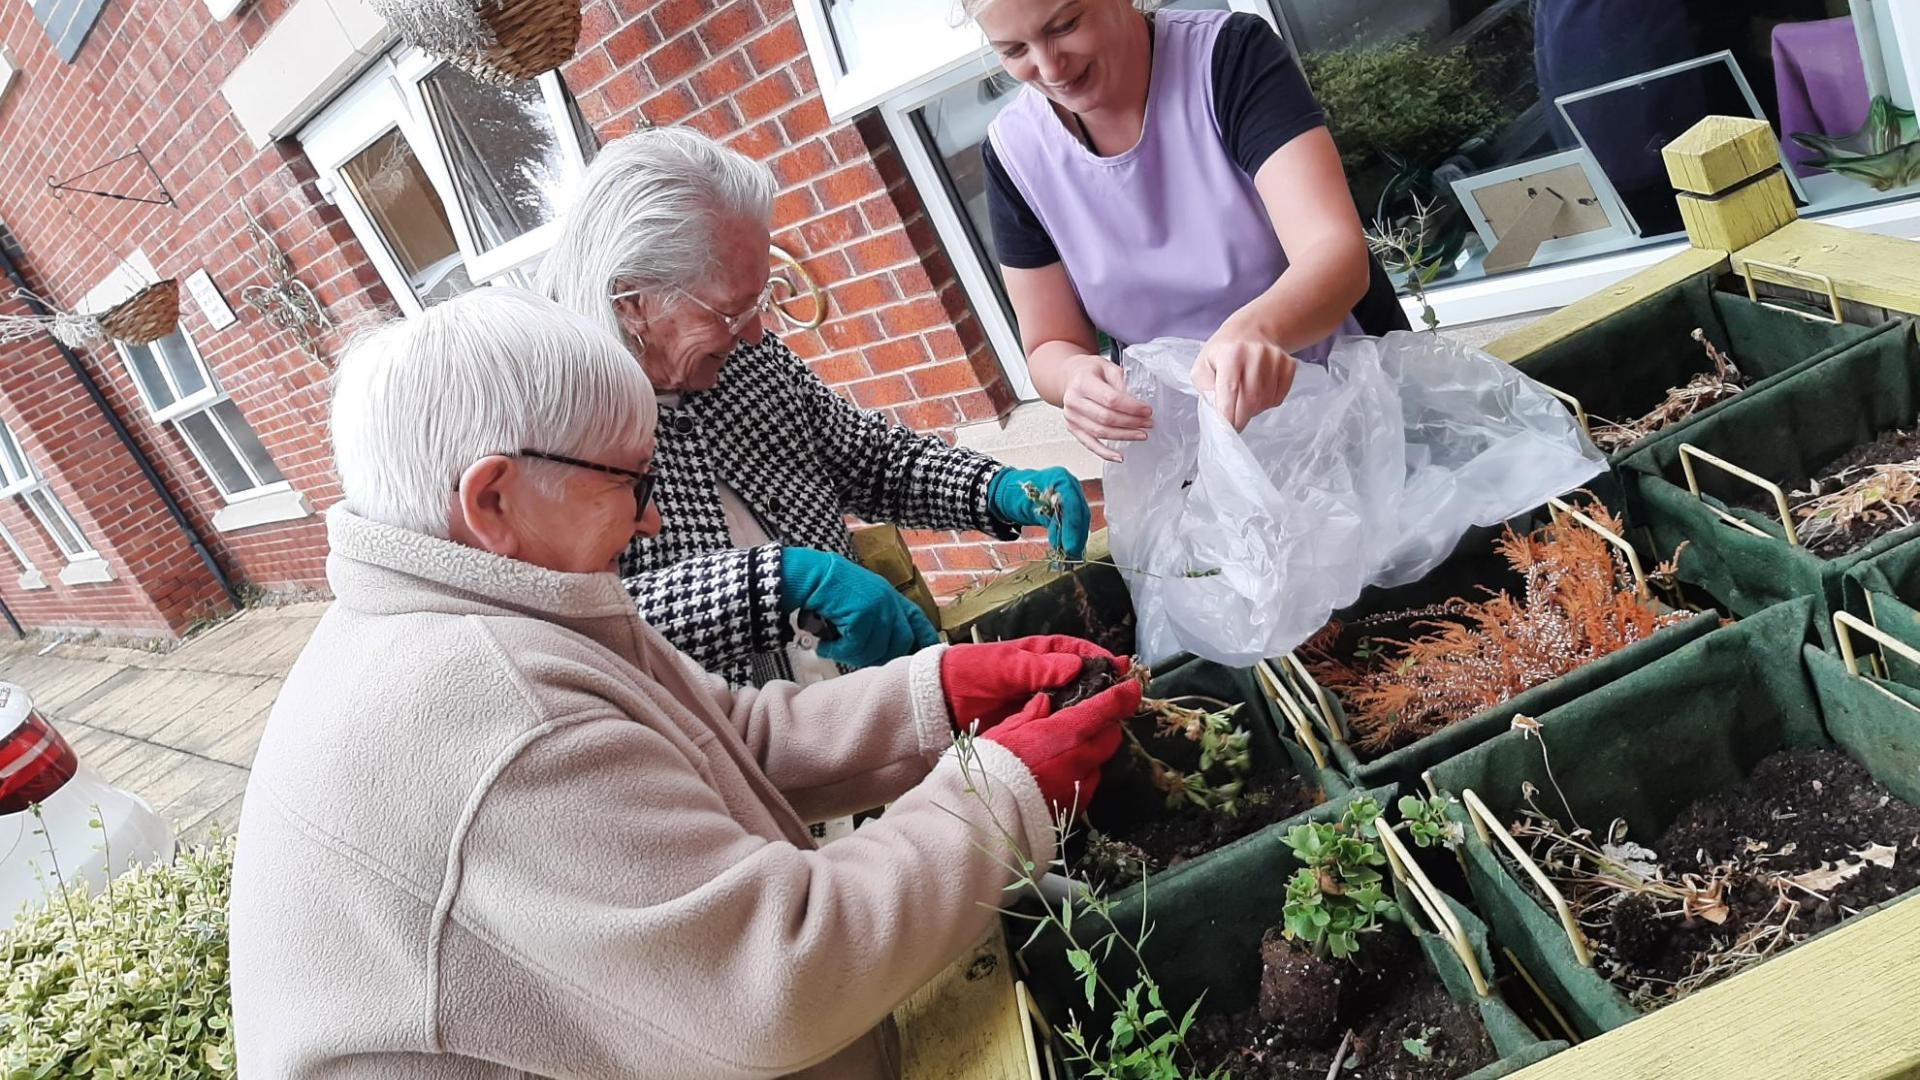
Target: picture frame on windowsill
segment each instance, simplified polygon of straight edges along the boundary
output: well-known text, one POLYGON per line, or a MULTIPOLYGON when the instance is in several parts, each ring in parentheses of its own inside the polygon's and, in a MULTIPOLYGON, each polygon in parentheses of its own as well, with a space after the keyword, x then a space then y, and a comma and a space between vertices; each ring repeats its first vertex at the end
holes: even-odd
POLYGON ((1571 251, 1631 242, 1636 234, 1618 199, 1589 153, 1578 147, 1452 181, 1453 190, 1486 249, 1486 272, 1490 274, 1533 266, 1549 250, 1563 255, 1571 251))
MULTIPOLYGON (((1771 124, 1732 52, 1724 50, 1556 97, 1553 104, 1616 195, 1636 234, 1651 238, 1685 232, 1662 155, 1663 147, 1708 115, 1747 116, 1771 124)), ((1808 205, 1807 193, 1791 170, 1784 170, 1798 205, 1808 205)))

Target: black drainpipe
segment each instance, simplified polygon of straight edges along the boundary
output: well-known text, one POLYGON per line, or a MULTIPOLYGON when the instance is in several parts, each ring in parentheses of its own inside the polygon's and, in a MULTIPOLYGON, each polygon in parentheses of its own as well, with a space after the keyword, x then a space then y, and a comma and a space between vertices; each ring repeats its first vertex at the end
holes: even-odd
MULTIPOLYGON (((119 441, 133 457, 144 477, 162 501, 170 515, 235 608, 239 611, 244 606, 237 590, 157 471, 108 402, 98 384, 73 350, 55 338, 55 344, 99 413, 105 418, 119 441)), ((54 313, 37 299, 4 244, 0 244, 0 264, 19 292, 22 300, 39 315, 50 318, 54 313)), ((19 626, 9 611, 6 618, 18 630, 19 626)))

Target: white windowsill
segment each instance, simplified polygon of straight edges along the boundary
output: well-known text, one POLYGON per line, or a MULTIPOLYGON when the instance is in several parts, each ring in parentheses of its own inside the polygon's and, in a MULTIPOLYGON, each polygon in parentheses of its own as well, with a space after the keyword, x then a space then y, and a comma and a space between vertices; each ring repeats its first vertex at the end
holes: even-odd
POLYGON ((1046 402, 1022 402, 1003 419, 959 427, 955 431, 957 445, 988 455, 1011 467, 1027 468, 1066 467, 1078 480, 1097 480, 1102 478, 1104 463, 1079 443, 1066 427, 1063 412, 1046 402))
POLYGON ((109 564, 100 556, 88 556, 69 563, 59 574, 59 580, 66 585, 76 585, 107 582, 114 578, 109 564))
POLYGON ((217 531, 229 532, 271 523, 295 520, 311 516, 312 510, 304 495, 288 486, 283 485, 236 497, 224 507, 213 515, 212 524, 217 531))
MULTIPOLYGON (((1620 253, 1526 270, 1439 287, 1428 294, 1443 329, 1556 309, 1602 290, 1685 249, 1686 241, 1681 238, 1665 243, 1629 249, 1620 253)), ((1920 198, 1909 198, 1825 214, 1808 214, 1807 219, 1841 227, 1910 239, 1920 235, 1920 198)), ((1421 326, 1419 304, 1410 297, 1401 298, 1413 326, 1421 326)))
POLYGON ((28 569, 19 576, 16 584, 23 590, 30 591, 43 590, 49 587, 43 575, 36 569, 28 569))

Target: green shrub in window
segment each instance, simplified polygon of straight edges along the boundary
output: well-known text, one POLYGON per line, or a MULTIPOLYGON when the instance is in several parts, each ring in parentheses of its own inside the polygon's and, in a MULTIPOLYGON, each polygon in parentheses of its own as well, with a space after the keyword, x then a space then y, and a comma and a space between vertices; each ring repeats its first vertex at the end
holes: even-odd
POLYGON ((1478 79, 1476 63, 1465 46, 1437 52, 1417 37, 1388 44, 1353 47, 1302 56, 1303 69, 1328 119, 1329 129, 1341 148, 1343 164, 1352 175, 1380 156, 1432 167, 1474 138, 1490 136, 1505 118, 1498 98, 1478 79))
POLYGON ((5 996, 0 999, 0 1076, 7 1080, 47 1080, 83 1077, 118 1080, 231 1080, 236 1074, 228 962, 228 920, 233 844, 229 837, 210 846, 182 850, 173 862, 129 870, 93 896, 81 885, 57 892, 45 906, 22 913, 0 937, 6 968, 5 996))

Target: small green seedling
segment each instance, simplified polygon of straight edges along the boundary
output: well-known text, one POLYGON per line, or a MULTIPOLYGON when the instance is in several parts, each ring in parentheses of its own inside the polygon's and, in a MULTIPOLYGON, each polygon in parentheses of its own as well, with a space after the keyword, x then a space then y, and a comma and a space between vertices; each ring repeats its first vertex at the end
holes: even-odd
POLYGON ((1359 951, 1361 934, 1377 931, 1381 920, 1399 920, 1400 909, 1384 892, 1379 866, 1386 864, 1373 825, 1382 809, 1374 799, 1357 798, 1349 806, 1337 823, 1294 825, 1283 841, 1303 864, 1288 884, 1283 926, 1286 937, 1306 943, 1317 956, 1349 960, 1359 951))
POLYGON ((1421 1061, 1432 1060, 1433 1052, 1429 1042, 1439 1029, 1432 1027, 1424 1027, 1419 1037, 1403 1039, 1402 1045, 1408 1054, 1421 1061))
POLYGON ((1465 838, 1462 826, 1448 817, 1447 807, 1458 800, 1444 796, 1425 798, 1417 796, 1404 796, 1397 802, 1401 818, 1406 823, 1408 834, 1420 848, 1441 847, 1451 850, 1457 848, 1465 838))

